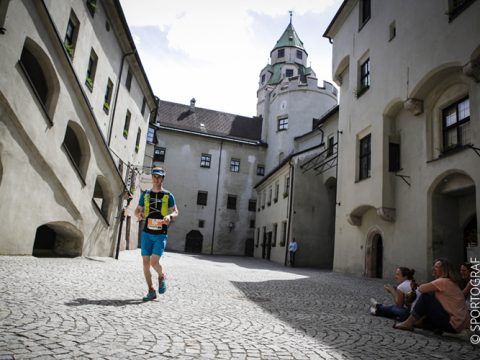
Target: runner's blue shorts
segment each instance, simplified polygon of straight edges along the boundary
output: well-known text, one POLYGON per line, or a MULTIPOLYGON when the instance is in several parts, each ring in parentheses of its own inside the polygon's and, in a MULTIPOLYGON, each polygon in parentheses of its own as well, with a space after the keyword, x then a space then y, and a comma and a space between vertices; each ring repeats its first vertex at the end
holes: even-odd
POLYGON ((167 234, 157 234, 159 235, 147 233, 143 230, 141 240, 141 256, 151 256, 152 254, 157 255, 160 257, 163 255, 166 246, 167 240, 167 234))

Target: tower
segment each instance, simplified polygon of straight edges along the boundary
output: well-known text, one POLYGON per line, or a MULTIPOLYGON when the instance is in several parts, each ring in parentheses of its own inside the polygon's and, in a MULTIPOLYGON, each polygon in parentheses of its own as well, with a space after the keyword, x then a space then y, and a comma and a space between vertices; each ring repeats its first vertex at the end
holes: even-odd
POLYGON ((261 70, 259 78, 259 87, 257 91, 257 116, 263 116, 262 140, 268 143, 268 147, 265 168, 266 172, 271 171, 294 151, 294 138, 312 130, 313 118, 317 118, 337 104, 337 92, 331 83, 324 82, 323 87, 319 87, 315 72, 307 64, 308 55, 303 43, 294 28, 290 17, 290 22, 270 53, 270 63, 261 70))

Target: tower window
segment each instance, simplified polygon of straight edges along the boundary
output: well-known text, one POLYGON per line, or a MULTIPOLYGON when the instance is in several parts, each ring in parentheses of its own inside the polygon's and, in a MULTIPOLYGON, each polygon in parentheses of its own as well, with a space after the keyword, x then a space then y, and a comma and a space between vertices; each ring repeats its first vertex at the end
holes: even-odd
POLYGON ((288 117, 286 118, 278 119, 278 125, 277 130, 280 131, 284 131, 288 129, 288 117))
POLYGON ((301 59, 303 58, 303 54, 301 50, 297 50, 296 53, 296 55, 297 59, 301 59))
POLYGON ((286 77, 290 77, 294 76, 294 70, 292 69, 287 69, 286 72, 286 77))
POLYGON ((277 54, 278 58, 283 58, 285 55, 285 49, 279 49, 277 54))

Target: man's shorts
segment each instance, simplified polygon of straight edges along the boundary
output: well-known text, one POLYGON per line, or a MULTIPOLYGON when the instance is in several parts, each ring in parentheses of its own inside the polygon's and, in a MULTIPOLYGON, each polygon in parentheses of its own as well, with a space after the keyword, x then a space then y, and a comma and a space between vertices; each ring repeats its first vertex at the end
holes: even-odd
POLYGON ((163 255, 166 246, 167 240, 167 234, 160 234, 156 235, 144 232, 143 230, 141 240, 141 256, 151 256, 152 254, 157 255, 160 257, 163 255))

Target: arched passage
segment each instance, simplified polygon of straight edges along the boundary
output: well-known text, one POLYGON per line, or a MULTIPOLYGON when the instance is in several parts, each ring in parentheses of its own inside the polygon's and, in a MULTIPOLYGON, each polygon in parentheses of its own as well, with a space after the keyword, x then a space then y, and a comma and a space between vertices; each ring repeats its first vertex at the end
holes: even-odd
POLYGON ((74 257, 82 255, 83 241, 83 234, 75 227, 71 224, 66 222, 51 222, 38 227, 36 232, 32 254, 33 256, 40 257, 74 257))
POLYGON ((467 260, 467 256, 476 254, 478 249, 476 227, 476 191, 474 182, 469 175, 459 171, 451 171, 440 176, 432 185, 431 198, 432 250, 432 258, 447 257, 453 264, 458 264, 467 260))
POLYGON ((366 247, 365 252, 365 276, 369 277, 382 278, 383 276, 383 238, 381 232, 377 229, 373 229, 375 230, 370 231, 367 237, 366 247))
POLYGON ((203 235, 197 230, 191 230, 186 236, 185 248, 185 252, 188 253, 201 253, 202 251, 203 239, 203 235))

